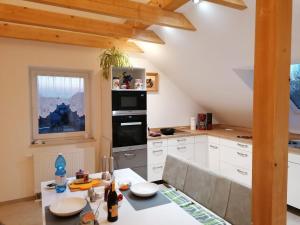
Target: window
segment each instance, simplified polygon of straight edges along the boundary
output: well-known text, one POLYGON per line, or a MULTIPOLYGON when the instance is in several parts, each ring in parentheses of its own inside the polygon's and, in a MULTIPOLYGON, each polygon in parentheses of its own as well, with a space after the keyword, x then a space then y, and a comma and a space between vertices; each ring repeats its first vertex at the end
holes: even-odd
POLYGON ((88 136, 89 125, 88 116, 89 97, 88 72, 43 69, 35 68, 31 68, 32 88, 32 118, 33 140, 64 137, 76 137, 80 136, 84 137, 88 136))
POLYGON ((290 83, 290 98, 293 104, 293 109, 298 112, 300 112, 300 64, 294 64, 292 65, 291 66, 290 83))

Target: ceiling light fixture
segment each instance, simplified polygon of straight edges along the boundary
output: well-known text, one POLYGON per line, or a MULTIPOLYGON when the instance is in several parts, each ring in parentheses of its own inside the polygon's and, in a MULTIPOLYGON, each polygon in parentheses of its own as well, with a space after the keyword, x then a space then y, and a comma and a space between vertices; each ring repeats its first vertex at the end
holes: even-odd
POLYGON ((195 4, 200 4, 202 1, 203 0, 190 0, 195 4))

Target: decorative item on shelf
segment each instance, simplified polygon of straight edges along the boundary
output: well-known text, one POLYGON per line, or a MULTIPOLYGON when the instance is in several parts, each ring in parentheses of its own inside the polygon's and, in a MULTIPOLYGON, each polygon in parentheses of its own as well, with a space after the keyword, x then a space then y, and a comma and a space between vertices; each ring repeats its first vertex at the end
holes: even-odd
POLYGON ((113 90, 117 90, 120 89, 120 79, 118 77, 114 77, 112 83, 112 88, 113 90))
POLYGON ((128 74, 126 73, 128 72, 123 72, 123 85, 121 87, 124 85, 126 85, 126 89, 130 89, 131 88, 130 83, 131 82, 133 78, 132 75, 128 74))
POLYGON ((112 66, 119 67, 131 67, 131 64, 129 60, 129 57, 121 51, 115 47, 108 49, 106 49, 100 57, 100 68, 103 69, 103 75, 105 79, 108 79, 109 75, 109 71, 112 66))
POLYGON ((143 80, 141 79, 135 79, 135 89, 140 90, 144 89, 143 88, 143 80))
POLYGON ((150 92, 158 92, 159 86, 159 74, 157 73, 147 73, 146 76, 146 83, 147 91, 150 92))
POLYGON ((127 85, 126 84, 122 84, 121 87, 121 89, 127 89, 127 85))

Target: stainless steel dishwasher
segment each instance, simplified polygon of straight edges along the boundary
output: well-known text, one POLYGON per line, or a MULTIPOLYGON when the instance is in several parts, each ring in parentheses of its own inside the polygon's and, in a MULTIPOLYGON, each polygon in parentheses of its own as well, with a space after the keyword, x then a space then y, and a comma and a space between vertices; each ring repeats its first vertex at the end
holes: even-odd
POLYGON ((147 148, 141 148, 143 149, 127 150, 117 152, 113 152, 114 162, 114 169, 119 169, 130 168, 146 180, 147 180, 147 148))

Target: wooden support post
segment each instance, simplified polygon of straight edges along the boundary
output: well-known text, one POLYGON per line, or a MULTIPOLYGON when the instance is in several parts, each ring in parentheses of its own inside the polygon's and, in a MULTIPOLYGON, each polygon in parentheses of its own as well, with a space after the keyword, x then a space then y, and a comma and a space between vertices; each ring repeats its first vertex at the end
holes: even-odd
POLYGON ((291 35, 292 13, 292 0, 256 0, 256 33, 255 56, 254 89, 254 112, 253 135, 253 182, 252 186, 253 190, 253 225, 286 225, 287 183, 288 143, 288 127, 289 105, 289 83, 291 56, 291 35))

